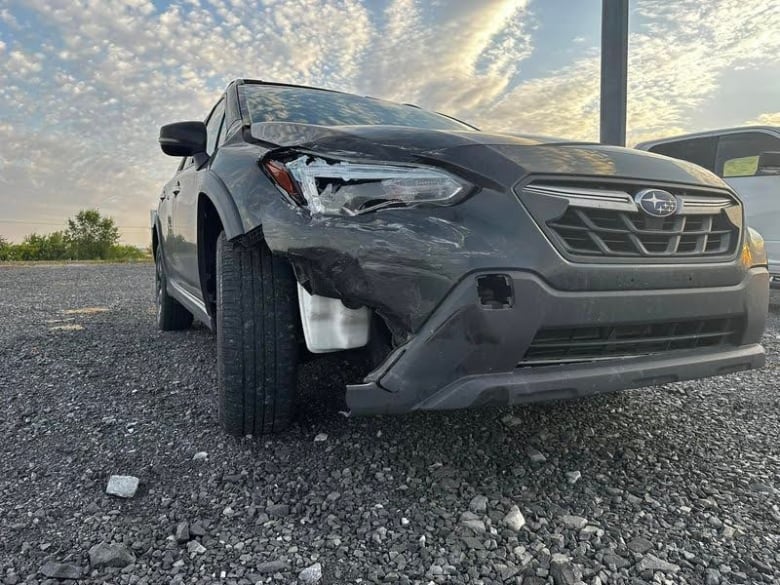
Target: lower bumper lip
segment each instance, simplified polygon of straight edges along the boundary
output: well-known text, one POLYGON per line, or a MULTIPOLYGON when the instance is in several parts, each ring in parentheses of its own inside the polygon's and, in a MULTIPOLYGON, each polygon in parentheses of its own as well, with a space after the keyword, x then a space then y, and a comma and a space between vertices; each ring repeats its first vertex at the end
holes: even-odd
POLYGON ((657 385, 730 373, 763 367, 765 360, 765 351, 759 344, 717 351, 699 351, 621 359, 592 363, 562 366, 523 368, 507 373, 463 377, 433 395, 413 404, 404 404, 400 397, 384 390, 374 382, 347 387, 347 403, 353 414, 374 414, 424 410, 446 410, 485 406, 502 406, 541 401, 578 398, 625 389, 657 385))

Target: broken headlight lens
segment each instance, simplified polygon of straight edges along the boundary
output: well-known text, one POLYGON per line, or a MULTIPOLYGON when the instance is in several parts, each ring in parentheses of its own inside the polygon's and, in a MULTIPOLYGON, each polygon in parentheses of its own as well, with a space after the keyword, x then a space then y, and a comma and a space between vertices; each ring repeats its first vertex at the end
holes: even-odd
POLYGON ((330 161, 308 155, 304 155, 285 163, 273 160, 266 161, 265 168, 280 189, 296 203, 308 207, 312 214, 353 216, 390 207, 405 207, 423 204, 448 205, 457 201, 467 193, 469 187, 467 183, 442 170, 427 167, 401 166, 340 161, 330 161))

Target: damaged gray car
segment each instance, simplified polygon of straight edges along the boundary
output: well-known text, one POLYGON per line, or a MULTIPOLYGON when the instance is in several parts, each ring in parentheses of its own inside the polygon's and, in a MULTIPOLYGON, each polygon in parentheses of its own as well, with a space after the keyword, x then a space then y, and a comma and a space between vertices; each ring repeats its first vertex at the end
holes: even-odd
POLYGON ((694 164, 624 148, 482 132, 455 119, 416 107, 315 88, 241 80, 231 83, 205 121, 165 125, 159 134, 163 152, 182 159, 177 172, 163 189, 151 232, 156 262, 157 321, 161 330, 187 329, 195 318, 216 330, 220 420, 232 434, 260 434, 284 430, 293 416, 299 358, 342 350, 363 355, 369 367, 346 388, 346 408, 356 414, 463 408, 568 398, 759 368, 766 359, 760 342, 767 314, 769 282, 766 254, 760 236, 745 226, 742 202, 720 178, 694 164))

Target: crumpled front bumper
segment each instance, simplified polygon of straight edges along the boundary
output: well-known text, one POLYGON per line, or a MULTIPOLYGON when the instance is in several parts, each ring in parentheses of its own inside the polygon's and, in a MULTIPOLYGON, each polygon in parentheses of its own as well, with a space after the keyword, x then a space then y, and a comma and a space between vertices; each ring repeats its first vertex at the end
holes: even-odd
POLYGON ((347 386, 347 404, 354 415, 462 408, 568 398, 705 377, 762 367, 766 356, 760 342, 768 312, 769 275, 765 267, 748 270, 742 282, 734 286, 662 290, 574 292, 554 290, 535 274, 524 271, 494 271, 510 278, 513 298, 512 306, 496 309, 481 304, 477 289, 477 278, 485 273, 473 273, 462 280, 410 341, 397 349, 361 384, 347 386), (741 324, 734 343, 704 348, 667 351, 634 357, 617 357, 601 361, 525 366, 520 363, 539 330, 551 328, 634 324, 719 318, 736 318, 741 324))

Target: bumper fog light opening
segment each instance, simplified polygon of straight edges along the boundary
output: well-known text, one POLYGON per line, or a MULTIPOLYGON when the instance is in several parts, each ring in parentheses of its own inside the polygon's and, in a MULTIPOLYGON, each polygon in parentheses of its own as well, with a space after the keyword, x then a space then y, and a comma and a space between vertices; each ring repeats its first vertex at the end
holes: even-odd
POLYGON ((511 280, 508 275, 500 274, 483 275, 477 278, 477 290, 481 305, 486 309, 493 310, 507 309, 513 307, 513 292, 511 280))

